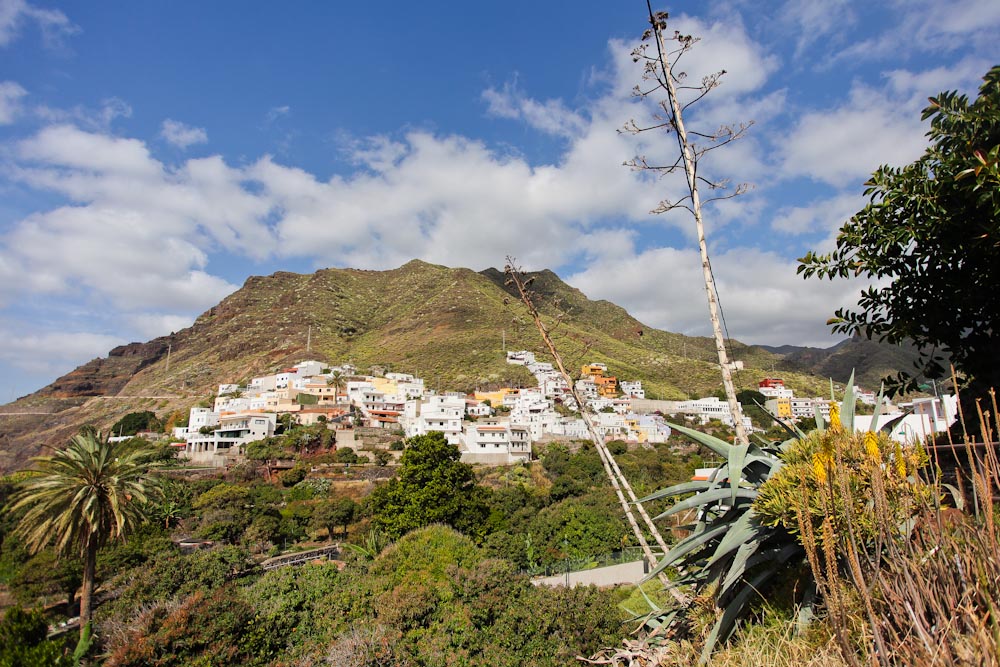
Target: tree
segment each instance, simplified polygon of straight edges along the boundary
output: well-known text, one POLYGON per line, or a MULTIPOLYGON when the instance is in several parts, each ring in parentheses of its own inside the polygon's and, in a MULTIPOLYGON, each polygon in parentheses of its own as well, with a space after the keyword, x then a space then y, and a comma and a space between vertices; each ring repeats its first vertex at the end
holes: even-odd
POLYGON ((92 433, 75 436, 66 448, 50 456, 34 457, 37 474, 26 479, 11 501, 10 511, 26 510, 16 530, 30 551, 36 553, 53 543, 57 552, 66 555, 79 555, 83 560, 81 603, 81 638, 91 619, 97 551, 111 540, 123 539, 145 521, 151 498, 158 492, 159 484, 150 474, 152 450, 142 448, 128 449, 121 443, 113 443, 92 433))
POLYGON ((741 405, 744 414, 750 418, 754 426, 762 428, 767 428, 774 424, 773 417, 764 408, 767 398, 757 390, 745 389, 737 393, 737 398, 741 405))
POLYGON ((271 471, 271 461, 286 457, 286 450, 279 443, 278 438, 266 438, 261 440, 248 443, 245 448, 245 455, 249 460, 260 461, 264 464, 268 481, 271 481, 272 476, 271 471))
MULTIPOLYGON (((923 111, 922 120, 930 120, 930 145, 919 159, 904 167, 881 166, 865 185, 869 203, 839 230, 835 251, 825 254, 807 253, 797 270, 806 277, 845 278, 863 276, 876 283, 861 292, 857 309, 840 308, 829 322, 836 333, 859 334, 895 345, 911 339, 921 351, 915 372, 933 379, 944 375, 943 354, 948 353, 955 368, 969 380, 973 395, 1000 384, 1000 348, 996 340, 1000 324, 1000 206, 1000 65, 987 72, 975 102, 955 92, 940 93, 923 111)), ((888 382, 892 391, 917 389, 918 378, 904 372, 888 382)))
POLYGON ((312 522, 314 527, 327 529, 329 539, 333 539, 336 527, 343 527, 343 537, 346 539, 349 525, 358 519, 360 508, 356 502, 349 498, 339 498, 339 499, 323 503, 317 506, 312 516, 312 522))
POLYGON ((426 435, 411 438, 401 458, 398 477, 375 489, 368 498, 373 512, 373 526, 382 530, 392 538, 397 538, 410 530, 435 523, 443 523, 467 532, 474 532, 485 523, 488 509, 474 483, 474 474, 470 465, 459 462, 460 453, 457 447, 448 443, 441 432, 432 432, 426 435))
POLYGON ((131 436, 135 435, 140 431, 160 431, 164 428, 161 421, 152 410, 128 413, 112 426, 111 434, 118 436, 131 436))

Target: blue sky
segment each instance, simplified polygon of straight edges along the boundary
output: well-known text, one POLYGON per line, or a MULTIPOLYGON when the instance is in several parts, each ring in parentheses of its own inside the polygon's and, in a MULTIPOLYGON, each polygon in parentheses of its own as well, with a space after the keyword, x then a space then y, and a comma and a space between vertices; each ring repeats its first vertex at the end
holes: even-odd
MULTIPOLYGON (((653 107, 629 95, 642 73, 628 55, 646 26, 643 2, 59 3, 0 0, 0 341, 0 403, 27 393, 118 344, 179 330, 253 275, 327 267, 394 268, 414 258, 480 270, 514 255, 527 269, 551 268, 592 298, 612 299, 652 326, 694 335, 709 332, 691 219, 680 211, 652 217, 648 210, 681 191, 681 180, 647 178, 620 165, 636 154, 668 159, 672 138, 648 133, 635 138, 616 132, 628 119, 648 120, 653 107)), ((928 96, 950 88, 975 93, 979 77, 1000 60, 1000 4, 993 0, 867 2, 801 0, 786 2, 680 2, 669 5, 671 27, 703 38, 680 64, 693 80, 724 67, 723 85, 688 112, 687 123, 697 129, 754 120, 748 136, 701 165, 704 173, 754 185, 749 194, 705 210, 709 242, 729 332, 748 343, 828 345, 835 342, 824 323, 836 306, 852 302, 861 284, 805 282, 795 275, 795 257, 831 246, 838 225, 863 205, 863 180, 880 163, 904 164, 921 154, 926 129, 918 119, 928 96)))

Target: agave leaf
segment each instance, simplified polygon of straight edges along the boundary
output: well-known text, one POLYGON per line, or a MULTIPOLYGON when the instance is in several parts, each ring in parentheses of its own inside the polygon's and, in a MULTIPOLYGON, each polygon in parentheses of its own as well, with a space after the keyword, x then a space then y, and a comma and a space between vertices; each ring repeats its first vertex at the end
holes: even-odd
POLYGON ((644 624, 645 627, 651 632, 665 626, 672 624, 680 610, 678 607, 659 615, 648 615, 648 617, 644 624))
POLYGON ((872 432, 878 432, 877 426, 883 405, 883 401, 884 383, 882 383, 875 403, 873 415, 868 430, 872 432))
POLYGON ((757 552, 763 541, 763 538, 758 531, 754 533, 752 538, 739 545, 734 555, 720 587, 718 594, 720 598, 728 592, 731 586, 742 578, 748 567, 748 563, 751 557, 757 552))
POLYGON ((776 423, 793 438, 803 438, 806 436, 795 424, 789 425, 773 414, 757 401, 754 401, 754 404, 761 408, 770 418, 774 422, 776 423))
POLYGON ((735 505, 737 493, 741 479, 746 456, 749 449, 749 445, 742 445, 738 446, 732 446, 729 451, 729 462, 731 498, 731 504, 735 505))
POLYGON ((731 635, 737 620, 753 594, 757 594, 758 587, 779 569, 775 566, 760 573, 746 586, 725 606, 725 610, 722 616, 713 628, 707 639, 698 664, 703 665, 707 664, 710 657, 719 641, 725 641, 731 635))
POLYGON ((668 425, 673 429, 693 439, 724 458, 728 458, 729 450, 733 445, 713 436, 673 423, 668 422, 668 425))
POLYGON ((764 463, 772 473, 775 472, 783 466, 783 461, 773 454, 761 454, 747 457, 744 464, 745 467, 757 462, 764 463))
POLYGON ((731 569, 730 573, 723 582, 718 593, 720 597, 729 591, 731 586, 736 583, 743 572, 750 570, 765 561, 776 565, 785 563, 794 555, 805 551, 796 541, 779 548, 775 547, 766 549, 762 551, 750 552, 746 561, 743 566, 743 571, 738 573, 735 567, 731 569))
POLYGON ((825 423, 822 414, 817 406, 814 406, 814 414, 816 425, 816 430, 821 433, 825 431, 825 423))
POLYGON ((719 544, 706 566, 709 567, 739 548, 758 533, 759 526, 754 526, 753 521, 754 516, 752 510, 747 510, 731 523, 729 529, 719 544))
POLYGON ((815 581, 810 580, 805 590, 802 604, 799 609, 796 619, 796 635, 801 635, 815 617, 815 606, 817 594, 815 581))
POLYGON ((636 501, 636 503, 645 503, 665 497, 707 490, 714 486, 711 481, 703 480, 696 480, 682 483, 663 489, 656 491, 649 495, 636 501))
POLYGON ((907 411, 890 420, 881 426, 879 430, 880 432, 891 433, 892 429, 898 424, 903 421, 910 411, 907 411))
POLYGON ((843 402, 842 401, 841 408, 840 421, 846 431, 851 434, 854 430, 854 418, 856 401, 854 389, 853 390, 855 374, 853 369, 845 391, 843 402))
POLYGON ((680 559, 696 550, 725 532, 730 528, 727 524, 690 536, 673 547, 661 560, 656 567, 641 580, 640 584, 647 582, 657 576, 665 569, 680 559))
POLYGON ((956 487, 950 484, 944 483, 941 485, 946 488, 949 492, 957 510, 964 511, 965 507, 965 502, 964 497, 956 487))
POLYGON ((730 489, 716 489, 697 494, 687 499, 677 503, 653 519, 658 520, 685 510, 702 505, 706 505, 724 499, 729 496, 751 500, 755 499, 759 493, 756 490, 739 488, 732 495, 730 489))

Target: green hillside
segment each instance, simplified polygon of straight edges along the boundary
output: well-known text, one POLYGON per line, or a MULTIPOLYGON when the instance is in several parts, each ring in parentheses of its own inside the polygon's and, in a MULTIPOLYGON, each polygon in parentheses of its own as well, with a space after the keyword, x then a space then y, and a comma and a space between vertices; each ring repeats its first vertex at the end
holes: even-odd
MULTIPOLYGON (((243 287, 200 316, 191 327, 145 343, 135 343, 112 350, 108 357, 87 363, 41 390, 0 409, 0 470, 19 467, 44 444, 61 444, 85 422, 104 429, 133 410, 184 411, 213 393, 220 383, 241 382, 311 357, 333 364, 351 362, 363 372, 373 366, 422 376, 433 389, 464 391, 506 385, 531 385, 534 381, 523 367, 506 365, 504 350, 528 349, 545 359, 543 344, 521 303, 505 289, 502 272, 492 269, 479 273, 413 261, 391 271, 324 269, 311 274, 278 273, 248 279, 243 287)), ((679 399, 709 394, 721 387, 712 340, 655 330, 632 318, 625 310, 607 301, 592 301, 548 270, 531 274, 539 305, 571 370, 591 361, 604 362, 618 378, 643 381, 650 398, 679 399)), ((746 388, 767 375, 780 356, 733 341, 734 358, 745 361, 747 369, 737 374, 737 383, 746 388)), ((826 393, 827 379, 791 369, 782 372, 787 384, 804 396, 826 393)))

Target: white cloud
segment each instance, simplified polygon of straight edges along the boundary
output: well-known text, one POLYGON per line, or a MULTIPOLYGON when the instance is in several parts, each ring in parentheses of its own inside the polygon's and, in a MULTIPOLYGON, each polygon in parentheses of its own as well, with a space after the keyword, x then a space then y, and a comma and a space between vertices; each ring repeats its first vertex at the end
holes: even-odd
POLYGON ((404 144, 392 140, 388 137, 380 135, 361 139, 342 137, 341 141, 344 145, 344 151, 353 165, 366 167, 376 172, 385 172, 395 166, 401 158, 405 156, 407 148, 404 144))
POLYGON ((859 194, 844 194, 817 201, 804 206, 781 207, 771 221, 771 229, 786 234, 798 236, 809 234, 824 233, 829 238, 835 236, 836 231, 867 203, 864 197, 859 194))
POLYGON ((917 71, 898 69, 888 71, 885 76, 893 93, 906 100, 907 107, 920 108, 926 105, 927 98, 945 91, 957 90, 970 92, 977 91, 982 79, 993 63, 978 57, 967 57, 954 64, 940 66, 929 70, 917 71))
POLYGON ((996 30, 1000 25, 1000 4, 992 0, 955 0, 944 3, 934 0, 897 0, 887 8, 893 16, 886 29, 873 37, 852 44, 834 54, 829 63, 852 63, 926 53, 940 59, 943 55, 962 49, 978 52, 995 52, 997 40, 996 30))
POLYGON ((13 123, 22 110, 20 100, 28 93, 25 89, 14 81, 4 81, 0 83, 0 125, 5 125, 13 123))
POLYGON ((535 129, 550 134, 568 138, 577 136, 587 128, 587 121, 584 117, 568 109, 561 100, 548 100, 541 102, 527 97, 517 87, 516 82, 509 82, 500 89, 490 88, 481 93, 483 100, 487 102, 489 114, 496 117, 522 120, 535 129))
POLYGON ((131 315, 127 318, 131 328, 146 339, 150 339, 176 332, 192 325, 194 316, 157 313, 137 313, 131 315))
MULTIPOLYGON (((855 23, 857 19, 849 0, 790 0, 783 6, 778 19, 783 24, 793 26, 797 33, 795 54, 796 58, 800 57, 810 46, 822 38, 832 37, 838 42, 843 41, 844 36, 855 23)), ((830 41, 824 40, 827 47, 830 41)))
POLYGON ((280 118, 289 114, 291 110, 291 106, 286 105, 278 106, 270 108, 265 116, 265 119, 269 124, 280 118))
MULTIPOLYGON (((862 283, 845 281, 806 281, 795 274, 796 262, 775 254, 745 247, 716 255, 712 262, 721 302, 729 333, 734 339, 753 344, 779 344, 791 341, 804 345, 829 346, 834 340, 824 323, 838 306, 855 304, 862 283)), ((693 335, 711 336, 704 282, 698 251, 660 248, 639 253, 627 259, 620 256, 591 262, 585 270, 567 278, 592 299, 606 299, 622 306, 640 321, 657 328, 693 335)))
POLYGON ((73 332, 69 331, 51 332, 34 331, 32 326, 22 323, 8 323, 0 328, 0 336, 4 341, 4 345, 0 347, 0 361, 5 362, 16 368, 26 372, 53 375, 98 357, 105 356, 110 349, 127 342, 117 336, 87 332, 73 332), (27 334, 23 332, 27 330, 32 330, 27 334))
POLYGON ((33 114, 46 123, 51 124, 65 124, 78 125, 86 129, 99 132, 108 132, 116 119, 132 117, 132 108, 128 103, 115 97, 102 100, 100 108, 94 109, 78 105, 69 109, 63 109, 40 106, 33 108, 33 114))
POLYGON ((179 148, 184 149, 192 145, 202 143, 206 143, 208 140, 207 132, 202 128, 188 126, 181 122, 170 119, 163 120, 161 128, 161 137, 169 143, 179 148))
POLYGON ((25 22, 34 22, 42 32, 43 40, 46 46, 53 47, 60 46, 62 38, 79 32, 79 28, 71 23, 62 11, 43 9, 28 3, 23 0, 0 0, 0 47, 5 47, 12 43, 18 35, 21 28, 25 22))
POLYGON ((846 103, 836 109, 807 112, 797 121, 783 145, 782 171, 787 178, 805 176, 837 186, 858 187, 880 164, 905 165, 919 156, 927 144, 917 111, 899 105, 898 101, 868 87, 855 84, 846 103))

